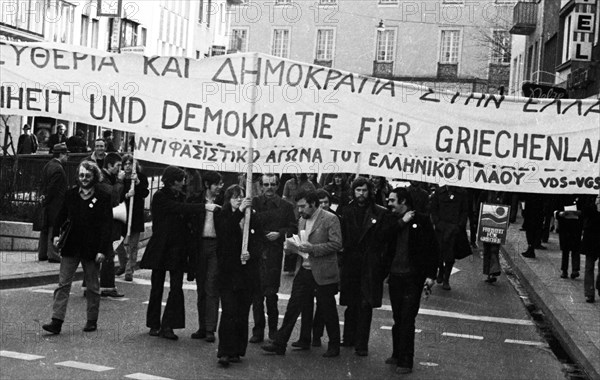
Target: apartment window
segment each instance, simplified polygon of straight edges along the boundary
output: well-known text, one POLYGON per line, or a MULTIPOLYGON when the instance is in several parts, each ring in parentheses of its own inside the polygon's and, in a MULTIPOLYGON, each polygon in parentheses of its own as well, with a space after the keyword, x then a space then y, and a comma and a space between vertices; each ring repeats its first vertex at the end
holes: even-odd
POLYGON ((75 7, 73 4, 60 0, 50 1, 50 8, 55 12, 52 12, 55 21, 53 39, 54 42, 58 42, 72 44, 74 21, 75 23, 74 16, 75 7))
POLYGON ((92 19, 92 27, 91 46, 93 48, 98 48, 99 27, 99 20, 95 19, 92 19))
POLYGON ((145 27, 141 27, 140 30, 140 46, 146 46, 147 31, 145 27))
POLYGON ((204 0, 199 0, 199 9, 198 22, 201 23, 203 22, 203 18, 204 6, 203 7, 204 0))
POLYGON ((440 63, 458 63, 459 53, 459 47, 460 31, 456 30, 443 30, 441 37, 441 52, 440 63))
POLYGON ((207 7, 206 20, 207 28, 210 28, 211 17, 212 9, 212 0, 208 0, 207 7))
POLYGON ((88 44, 88 36, 90 23, 90 19, 87 15, 82 15, 81 18, 81 26, 80 41, 80 45, 83 46, 87 46, 88 44))
POLYGON ((289 55, 290 31, 286 29, 275 29, 273 32, 273 36, 271 52, 271 55, 288 59, 289 55))
POLYGON ((511 40, 509 32, 505 31, 493 31, 493 39, 491 49, 491 57, 492 63, 497 63, 506 64, 510 63, 510 54, 511 40))
POLYGON ((229 42, 229 50, 235 50, 238 52, 246 52, 247 48, 248 38, 247 40, 248 30, 246 29, 232 29, 231 32, 229 42))
POLYGON ((317 32, 316 50, 315 59, 321 61, 329 61, 333 60, 334 48, 334 29, 319 29, 317 32))
POLYGON ((388 29, 386 30, 377 32, 376 53, 376 61, 394 61, 395 34, 395 30, 388 29))
POLYGON ((46 10, 46 0, 2 0, 1 3, 0 22, 41 36, 44 32, 44 22, 46 10))
POLYGON ((379 0, 379 4, 382 5, 396 5, 398 4, 398 0, 379 0))
POLYGON ((137 32, 139 24, 133 21, 126 19, 121 19, 121 47, 126 47, 137 46, 137 32))

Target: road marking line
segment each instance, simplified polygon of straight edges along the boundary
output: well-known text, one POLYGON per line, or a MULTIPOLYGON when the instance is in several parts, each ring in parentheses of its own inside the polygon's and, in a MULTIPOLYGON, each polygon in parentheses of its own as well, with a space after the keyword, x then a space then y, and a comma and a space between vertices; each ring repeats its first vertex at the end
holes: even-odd
POLYGON ((0 352, 0 356, 10 358, 25 360, 29 361, 34 360, 36 360, 44 358, 44 356, 35 355, 23 353, 18 352, 1 350, 0 352))
MULTIPOLYGON (((452 318, 470 320, 486 322, 491 322, 508 324, 523 325, 531 326, 535 324, 529 320, 516 319, 497 317, 483 316, 466 314, 460 313, 429 309, 425 309, 421 308, 419 311, 419 314, 426 315, 452 318)), ((381 309, 387 311, 392 311, 391 305, 382 305, 381 309)))
POLYGON ((503 342, 505 343, 520 344, 524 345, 539 346, 546 346, 546 344, 542 342, 531 341, 517 340, 511 339, 507 339, 503 342))
MULTIPOLYGON (((161 304, 162 306, 166 306, 166 302, 161 302, 161 304)), ((149 304, 149 301, 144 301, 143 304, 149 304)))
MULTIPOLYGON (((392 330, 392 326, 381 326, 380 329, 383 330, 390 330, 390 331, 392 330)), ((415 329, 415 333, 421 333, 422 331, 422 329, 415 329)))
POLYGON ((420 365, 425 366, 431 367, 435 367, 439 366, 439 364, 431 362, 419 362, 420 365))
POLYGON ((31 292, 40 293, 44 293, 53 294, 54 292, 54 290, 48 289, 33 289, 35 290, 31 290, 31 292))
POLYGON ((133 373, 135 374, 130 374, 123 377, 133 379, 140 380, 172 380, 169 378, 161 377, 143 373, 133 373))
POLYGON ((111 370, 115 368, 110 367, 81 362, 73 361, 66 361, 64 362, 55 363, 55 366, 56 365, 74 368, 92 371, 99 372, 101 372, 111 370))
MULTIPOLYGON (((134 281, 128 282, 123 279, 115 279, 116 282, 133 284, 140 285, 144 285, 151 286, 151 282, 150 280, 135 278, 132 280, 134 281)), ((187 290, 197 290, 197 288, 196 284, 190 283, 185 283, 182 285, 182 289, 187 290)), ((165 287, 170 287, 170 283, 165 281, 164 286, 165 287)))
POLYGON ((108 300, 122 302, 131 300, 128 298, 122 298, 106 297, 102 297, 103 300, 108 300))
POLYGON ((465 334, 449 333, 445 332, 441 335, 444 336, 457 337, 471 339, 478 340, 482 340, 485 339, 481 336, 471 335, 465 334))

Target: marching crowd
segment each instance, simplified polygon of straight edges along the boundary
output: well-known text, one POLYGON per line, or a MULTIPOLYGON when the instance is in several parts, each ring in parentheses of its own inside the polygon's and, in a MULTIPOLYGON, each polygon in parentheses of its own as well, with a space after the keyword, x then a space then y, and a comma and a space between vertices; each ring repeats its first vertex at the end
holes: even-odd
MULTIPOLYGON (((329 339, 324 357, 340 356, 340 346, 353 347, 357 356, 368 356, 372 310, 381 306, 386 281, 394 319, 392 352, 386 363, 396 365, 398 374, 413 371, 415 320, 423 291, 429 292, 436 281, 444 290, 451 291, 450 276, 455 261, 472 253, 475 242, 479 203, 512 203, 512 195, 488 191, 474 191, 445 185, 431 189, 419 183, 392 189, 384 177, 363 177, 337 173, 327 176, 322 186, 312 175, 299 174, 281 184, 278 174, 255 174, 250 191, 243 177, 223 191, 223 176, 217 172, 167 166, 162 174, 163 187, 154 194, 151 201, 152 233, 139 267, 151 270, 151 289, 146 318, 149 335, 176 340, 175 330, 185 328, 183 278, 197 283, 198 328, 190 338, 215 342, 218 335, 218 362, 223 368, 244 358, 248 343, 261 344, 264 351, 284 355, 298 317, 302 315, 299 339, 290 345, 302 349, 320 345, 325 328, 329 339), (278 295, 282 270, 295 275, 283 322, 279 324, 278 295), (335 296, 340 291, 339 305, 345 306, 343 332, 340 327, 335 296), (170 283, 166 306, 161 305, 167 271, 170 283), (249 223, 247 246, 243 240, 244 224, 249 223), (249 314, 252 307, 254 325, 249 332, 249 314), (219 304, 223 310, 219 321, 219 304)), ((88 319, 83 331, 96 331, 101 296, 122 297, 115 285, 115 277, 124 274, 126 282, 133 279, 140 233, 144 227, 144 200, 149 195, 147 178, 133 156, 104 152, 105 140, 97 139, 94 153, 82 160, 77 169, 77 186, 67 190, 64 166, 68 152, 64 142, 53 146, 53 160, 43 169, 41 193, 47 220, 40 237, 40 259, 60 261, 59 285, 54 294, 52 321, 42 327, 50 333, 59 334, 64 320, 73 277, 80 262, 84 269, 88 319), (113 208, 134 199, 124 221, 114 220, 113 208), (119 257, 120 268, 115 274, 114 255, 119 257)), ((567 274, 569 253, 572 257, 572 279, 579 275, 579 253, 586 253, 585 296, 589 303, 594 301, 594 267, 600 245, 600 204, 595 196, 563 197, 555 204, 563 261, 563 277, 567 274)), ((543 239, 543 208, 538 197, 525 195, 524 222, 529 248, 522 256, 533 258, 543 239)), ((499 245, 483 243, 483 271, 489 284, 495 282, 500 274, 499 245)), ((595 288, 600 292, 599 278, 595 280, 595 288)))

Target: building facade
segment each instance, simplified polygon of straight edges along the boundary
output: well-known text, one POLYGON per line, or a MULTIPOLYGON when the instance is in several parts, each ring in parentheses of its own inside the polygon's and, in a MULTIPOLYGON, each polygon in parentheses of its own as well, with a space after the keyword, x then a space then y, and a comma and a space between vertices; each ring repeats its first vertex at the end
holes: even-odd
MULTIPOLYGON (((121 0, 117 1, 99 0, 71 1, 61 0, 1 0, 0 5, 0 41, 55 43, 57 48, 71 49, 84 47, 90 54, 121 53, 134 53, 148 55, 181 56, 194 59, 201 59, 212 55, 225 54, 228 40, 229 13, 228 9, 236 0, 121 0)), ((42 149, 47 149, 46 143, 50 134, 56 133, 56 126, 60 123, 67 125, 67 135, 73 135, 77 129, 83 130, 89 145, 93 146, 94 139, 102 135, 102 127, 46 117, 24 117, 13 115, 1 115, 0 141, 6 146, 9 141, 9 132, 15 144, 24 124, 29 124, 38 138, 42 149)), ((116 143, 126 149, 127 136, 115 130, 114 137, 116 143)))
POLYGON ((511 67, 511 92, 517 95, 538 97, 573 98, 582 99, 589 98, 596 99, 600 97, 600 48, 599 35, 600 11, 597 0, 541 0, 537 1, 521 1, 515 6, 511 31, 512 35, 524 40, 518 48, 514 46, 511 67))
POLYGON ((229 47, 230 52, 256 51, 303 62, 307 62, 362 74, 423 84, 441 89, 497 93, 508 87, 510 62, 510 25, 515 1, 499 0, 472 1, 452 0, 408 1, 400 0, 320 0, 310 1, 288 0, 248 1, 232 8, 229 47))

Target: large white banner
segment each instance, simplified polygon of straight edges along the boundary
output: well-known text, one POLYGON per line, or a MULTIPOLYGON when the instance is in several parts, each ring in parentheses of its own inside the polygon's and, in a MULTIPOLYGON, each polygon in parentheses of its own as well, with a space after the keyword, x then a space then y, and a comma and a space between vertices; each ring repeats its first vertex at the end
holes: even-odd
POLYGON ((549 193, 597 193, 600 188, 600 100, 540 99, 520 99, 489 94, 436 92, 428 88, 252 53, 220 56, 198 61, 177 57, 146 57, 138 55, 93 55, 83 51, 65 51, 46 47, 2 42, 0 46, 1 108, 2 114, 42 115, 92 124, 136 133, 139 158, 190 167, 242 172, 249 161, 247 149, 250 139, 255 150, 255 171, 284 172, 353 172, 487 189, 549 193))

